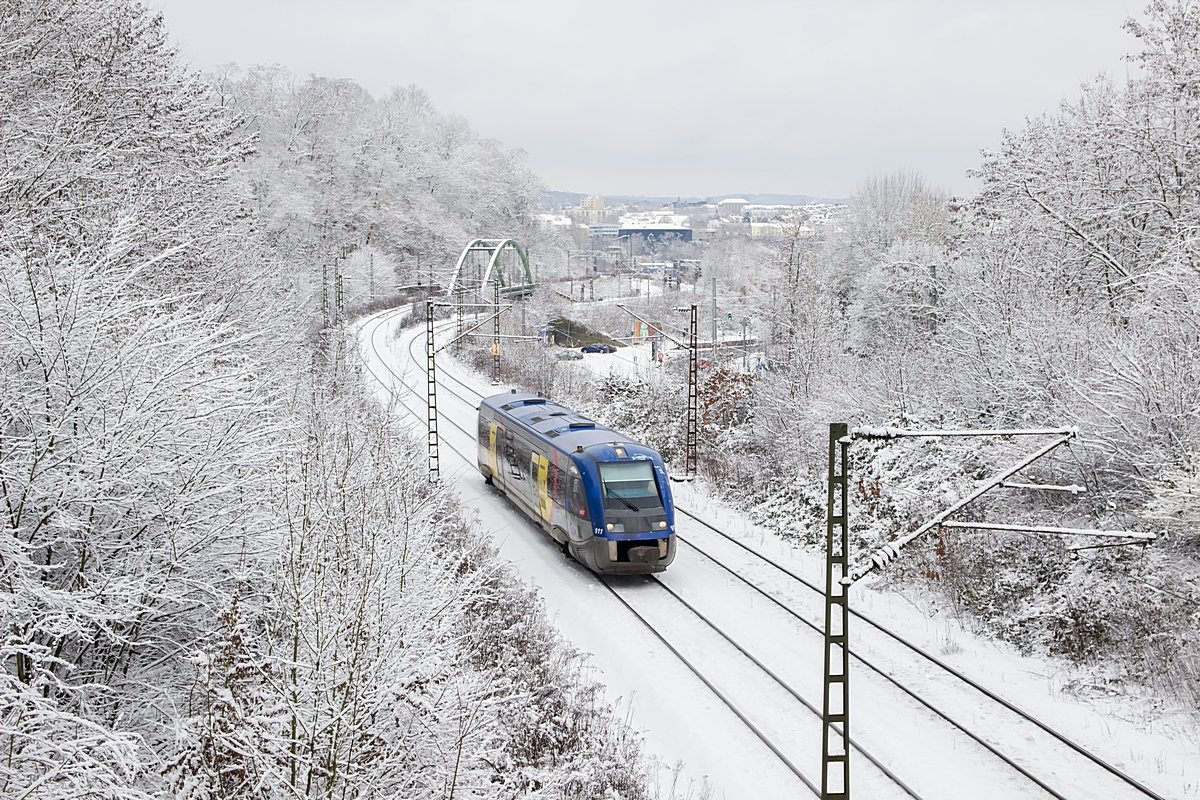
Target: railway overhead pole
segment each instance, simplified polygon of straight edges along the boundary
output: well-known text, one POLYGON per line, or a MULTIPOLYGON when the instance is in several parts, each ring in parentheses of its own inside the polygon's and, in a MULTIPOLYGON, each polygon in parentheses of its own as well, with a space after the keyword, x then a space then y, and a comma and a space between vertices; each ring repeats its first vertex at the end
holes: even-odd
POLYGON ((500 351, 501 324, 500 319, 500 286, 496 284, 494 298, 494 306, 496 310, 493 316, 493 332, 492 355, 493 359, 492 368, 492 385, 499 385, 501 374, 500 351))
POLYGON ((673 308, 675 312, 690 311, 688 340, 686 344, 663 330, 662 325, 645 319, 622 304, 616 304, 619 308, 646 325, 653 331, 688 352, 688 390, 686 416, 687 424, 685 438, 685 474, 688 479, 696 478, 698 463, 698 307, 695 303, 688 307, 673 308))
POLYGON ((698 467, 698 310, 696 304, 691 304, 690 309, 689 345, 687 427, 686 432, 686 475, 690 478, 695 478, 698 467))
MULTIPOLYGON (((849 589, 857 580, 892 563, 904 546, 939 528, 966 528, 1116 540, 1115 544, 1100 546, 1147 545, 1156 538, 1155 534, 1135 531, 1112 531, 979 522, 953 521, 949 518, 994 489, 1030 489, 1079 493, 1081 487, 1012 482, 1012 477, 1078 436, 1074 428, 971 430, 917 430, 861 427, 851 429, 847 423, 829 423, 825 609, 821 800, 850 800, 850 778, 849 589), (852 566, 849 550, 849 448, 855 441, 920 438, 985 437, 1054 436, 1052 441, 995 476, 978 483, 974 491, 907 534, 873 551, 866 560, 852 566)), ((1137 787, 1153 798, 1158 796, 1136 783, 1137 787)), ((1069 548, 1073 550, 1091 549, 1092 545, 1069 548)))
POLYGON ((427 433, 430 481, 437 482, 440 478, 440 463, 436 390, 436 368, 434 334, 434 301, 426 300, 426 354, 427 400, 427 433))

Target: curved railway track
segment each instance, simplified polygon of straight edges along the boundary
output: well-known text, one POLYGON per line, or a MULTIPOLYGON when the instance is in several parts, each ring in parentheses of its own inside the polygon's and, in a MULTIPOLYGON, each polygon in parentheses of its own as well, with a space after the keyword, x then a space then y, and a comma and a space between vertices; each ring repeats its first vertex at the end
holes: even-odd
MULTIPOLYGON (((969 689, 994 707, 1000 708, 1054 743, 1072 752, 1119 784, 1153 800, 1166 800, 1162 796, 1045 723, 877 621, 852 608, 851 613, 870 628, 969 689)), ((695 657, 690 658, 646 613, 639 611, 626 583, 597 579, 691 672, 808 788, 819 796, 819 788, 760 724, 706 673, 695 657)), ((1058 800, 1074 800, 984 736, 852 648, 851 656, 878 678, 971 740, 974 744, 1045 794, 1058 800)), ((821 711, 747 647, 664 581, 653 575, 641 581, 656 584, 674 605, 684 609, 806 711, 820 719, 821 711)), ((704 559, 813 633, 823 635, 822 628, 791 605, 683 534, 677 534, 679 541, 704 559)), ((367 369, 382 386, 400 388, 409 399, 396 399, 417 425, 425 422, 425 398, 391 367, 378 349, 374 336, 384 321, 403 312, 395 311, 377 315, 374 330, 368 334, 369 345, 390 375, 388 381, 368 365, 367 369)), ((677 504, 676 510, 712 533, 765 564, 805 590, 823 596, 823 590, 784 565, 677 504)), ((921 798, 914 788, 854 739, 852 745, 882 777, 910 797, 921 798)), ((479 399, 485 395, 444 368, 439 369, 439 383, 452 397, 474 409, 477 402, 449 387, 448 380, 479 399)), ((414 350, 424 339, 417 333, 408 345, 408 356, 423 373, 423 355, 414 350)), ((467 455, 445 437, 441 441, 462 459, 466 469, 474 469, 475 453, 467 455)), ((446 414, 445 420, 473 443, 476 435, 446 414)), ((1112 793, 1086 795, 1116 797, 1112 793)))
MULTIPOLYGON (((622 604, 759 739, 805 787, 819 797, 820 788, 785 752, 783 746, 773 740, 761 724, 755 724, 752 713, 744 709, 714 682, 694 660, 688 657, 667 635, 663 630, 637 609, 626 592, 609 580, 599 579, 605 587, 622 604)), ((670 596, 760 670, 789 696, 817 719, 821 719, 821 711, 784 680, 684 599, 652 576, 649 580, 663 587, 670 596)), ((374 334, 369 334, 369 343, 392 380, 388 382, 367 364, 367 369, 378 383, 389 388, 399 382, 401 388, 423 407, 423 400, 383 358, 374 340, 374 334)), ((852 739, 850 744, 884 776, 908 796, 920 800, 924 799, 868 751, 852 739)), ((425 421, 423 414, 404 400, 397 398, 401 406, 418 424, 425 421)), ((469 457, 447 440, 446 445, 469 465, 473 464, 474 456, 469 457)), ((447 416, 446 421, 473 441, 474 434, 447 416)), ((452 375, 444 375, 472 393, 482 397, 476 390, 452 375)), ((419 341, 415 337, 407 349, 415 364, 418 357, 414 350, 419 341)), ((450 394, 467 403, 475 404, 450 389, 450 394)))

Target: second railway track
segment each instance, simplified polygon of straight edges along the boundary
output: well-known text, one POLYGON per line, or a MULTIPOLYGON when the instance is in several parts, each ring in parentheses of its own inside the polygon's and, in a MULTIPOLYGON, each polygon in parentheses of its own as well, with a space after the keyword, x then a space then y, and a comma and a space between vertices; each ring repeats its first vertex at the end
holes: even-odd
MULTIPOLYGON (((677 562, 661 579, 607 579, 602 582, 638 620, 698 677, 811 791, 819 777, 819 756, 813 764, 813 744, 819 742, 819 713, 810 722, 820 697, 819 676, 810 666, 819 662, 820 644, 811 606, 758 585, 731 550, 770 566, 806 592, 821 592, 812 582, 683 508, 677 509, 694 523, 682 540, 693 553, 685 568, 693 574, 707 573, 709 586, 724 574, 723 609, 699 609, 713 594, 686 585, 684 565, 677 562), (757 626, 729 617, 728 607, 745 603, 751 595, 751 615, 759 620, 768 606, 778 618, 757 626), (801 640, 807 635, 810 641, 788 653, 771 639, 801 640), (727 602, 735 583, 745 594, 737 603, 727 602), (765 684, 747 682, 747 669, 764 676, 765 684), (805 748, 796 749, 795 731, 804 730, 805 748), (713 668, 713 652, 726 651, 713 668), (744 666, 723 675, 740 659, 744 666), (789 636, 771 635, 771 631, 788 631, 789 636)), ((891 706, 908 721, 896 732, 863 723, 862 712, 852 714, 859 753, 854 778, 871 796, 952 797, 970 796, 1082 798, 1164 798, 1138 781, 879 623, 855 614, 881 634, 979 696, 972 704, 954 700, 950 711, 927 699, 930 681, 924 681, 920 692, 867 659, 859 660, 867 668, 856 681, 856 706, 879 691, 863 677, 872 674, 900 700, 879 695, 868 701, 891 706), (950 763, 934 773, 916 768, 926 750, 955 752, 971 768, 957 771, 950 763), (996 736, 988 730, 998 712, 1015 716, 1035 733, 1018 737, 996 736), (914 726, 926 732, 915 743, 914 726)), ((462 469, 474 470, 474 431, 443 412, 442 417, 459 433, 442 439, 463 461, 462 469)), ((424 396, 389 366, 390 376, 375 376, 401 388, 402 405, 416 423, 424 421, 424 396)), ((447 380, 480 399, 484 394, 441 366, 438 380, 444 392, 473 410, 476 401, 449 386, 447 380)), ((423 356, 414 350, 423 340, 416 331, 406 350, 415 374, 419 371, 423 388, 423 356)), ((367 338, 376 351, 375 328, 367 338)))

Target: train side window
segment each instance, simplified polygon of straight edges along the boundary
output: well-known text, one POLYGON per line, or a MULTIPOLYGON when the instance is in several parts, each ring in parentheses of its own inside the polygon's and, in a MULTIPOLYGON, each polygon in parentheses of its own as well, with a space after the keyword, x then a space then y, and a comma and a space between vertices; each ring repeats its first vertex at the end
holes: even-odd
POLYGON ((582 484, 578 477, 571 477, 571 486, 570 511, 573 516, 583 519, 588 519, 587 505, 586 498, 582 484))
POLYGON ((515 478, 523 480, 529 475, 532 456, 531 448, 524 440, 519 437, 514 437, 512 445, 514 456, 511 466, 511 472, 515 478))
POLYGON ((483 444, 486 445, 490 443, 490 421, 482 414, 478 414, 478 441, 483 444))
POLYGON ((505 460, 508 465, 508 472, 510 477, 515 480, 519 480, 523 478, 523 474, 518 465, 519 457, 516 449, 510 441, 504 445, 503 451, 505 460))
POLYGON ((556 466, 552 466, 553 476, 553 485, 551 488, 555 502, 561 504, 566 494, 568 477, 562 469, 556 466))

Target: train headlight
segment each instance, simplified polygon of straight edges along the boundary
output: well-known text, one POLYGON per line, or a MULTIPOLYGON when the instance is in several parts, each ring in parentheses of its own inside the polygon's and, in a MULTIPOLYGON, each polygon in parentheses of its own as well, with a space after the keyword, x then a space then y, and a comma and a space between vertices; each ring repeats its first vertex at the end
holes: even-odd
POLYGON ((606 527, 608 531, 613 531, 614 527, 613 523, 607 523, 606 527))
POLYGON ((659 527, 664 530, 667 526, 667 521, 663 520, 659 522, 659 527))

